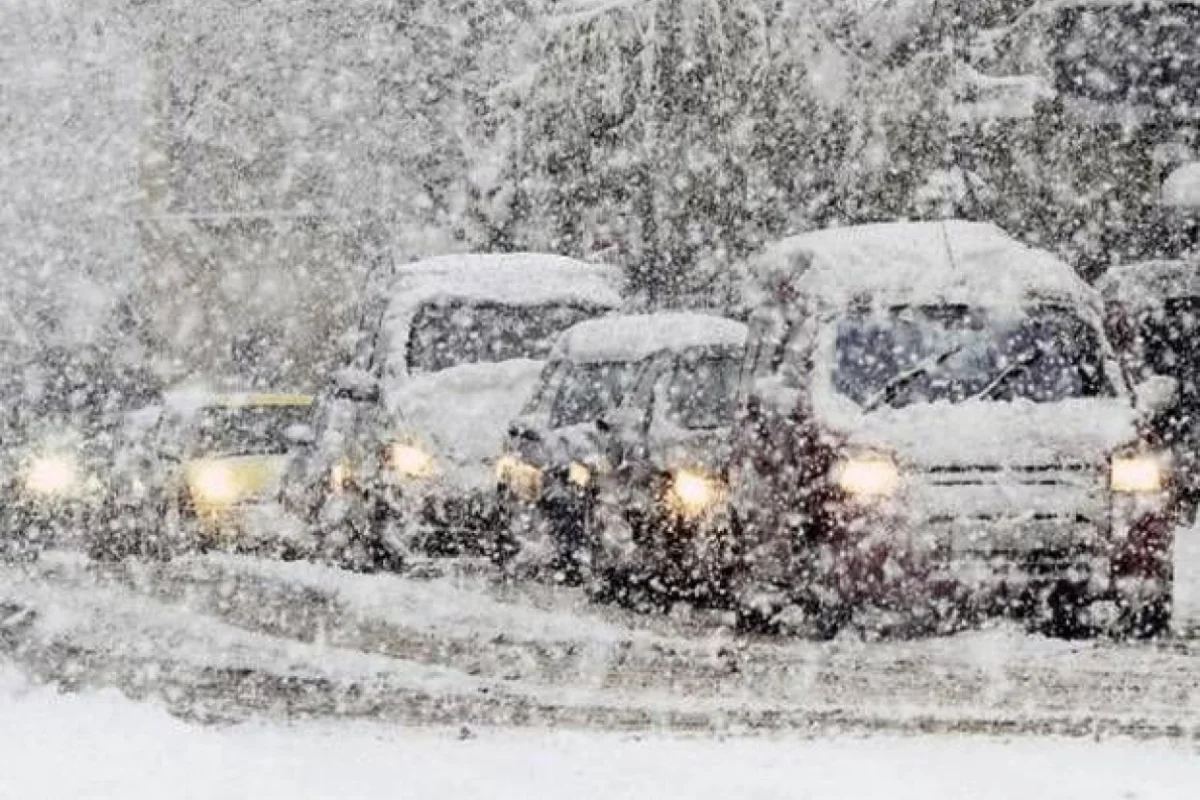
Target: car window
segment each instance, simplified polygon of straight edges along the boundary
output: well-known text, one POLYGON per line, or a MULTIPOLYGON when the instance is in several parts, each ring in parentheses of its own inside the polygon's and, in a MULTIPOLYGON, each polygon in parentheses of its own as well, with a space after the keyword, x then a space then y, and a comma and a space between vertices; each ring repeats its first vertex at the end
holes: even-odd
POLYGON ((551 427, 561 427, 593 421, 619 406, 625 395, 634 385, 642 362, 600 362, 572 365, 561 381, 553 400, 550 417, 551 427))
POLYGON ((710 429, 732 425, 736 402, 738 377, 742 359, 738 353, 708 350, 700 353, 683 355, 678 358, 666 389, 665 411, 668 418, 675 424, 687 429, 710 429))
POLYGON ((498 362, 515 359, 546 359, 559 334, 576 323, 597 315, 599 308, 573 303, 553 303, 533 305, 518 305, 450 300, 426 303, 419 308, 412 322, 407 346, 406 363, 408 373, 429 373, 464 364, 498 362))
POLYGON ((848 313, 836 325, 833 383, 835 391, 864 406, 882 402, 893 407, 942 401, 959 402, 972 398, 1005 401, 1023 399, 1041 402, 1114 394, 1104 371, 1100 341, 1094 329, 1064 308, 1043 308, 1002 316, 983 309, 960 306, 897 307, 883 312, 848 313))

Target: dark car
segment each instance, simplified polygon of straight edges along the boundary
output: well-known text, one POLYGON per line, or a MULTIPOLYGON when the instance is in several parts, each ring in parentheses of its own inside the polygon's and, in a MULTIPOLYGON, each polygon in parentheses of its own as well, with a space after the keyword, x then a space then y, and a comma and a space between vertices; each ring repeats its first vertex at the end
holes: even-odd
POLYGON ((656 604, 682 598, 706 603, 724 601, 725 574, 733 547, 728 511, 729 438, 735 415, 738 381, 743 364, 746 325, 730 319, 702 314, 690 314, 663 321, 663 333, 652 342, 657 348, 619 409, 606 422, 606 460, 610 468, 596 477, 595 504, 590 533, 592 587, 598 595, 636 604, 644 601, 656 604))
POLYGON ((497 468, 501 512, 501 539, 498 551, 506 569, 548 570, 561 579, 577 582, 587 571, 592 549, 585 533, 598 485, 606 484, 612 463, 596 424, 612 424, 614 413, 648 368, 660 369, 671 354, 688 347, 730 342, 739 324, 715 316, 682 312, 662 312, 650 314, 614 315, 578 324, 564 333, 557 343, 540 385, 524 411, 510 426, 509 436, 497 468))

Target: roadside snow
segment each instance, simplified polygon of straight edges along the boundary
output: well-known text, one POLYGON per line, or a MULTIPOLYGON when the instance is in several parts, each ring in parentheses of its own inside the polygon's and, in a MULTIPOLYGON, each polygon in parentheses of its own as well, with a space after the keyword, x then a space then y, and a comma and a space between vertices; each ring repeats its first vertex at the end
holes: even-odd
POLYGON ((0 752, 4 752, 0 800, 37 798, 241 798, 302 800, 306 798, 518 798, 522 800, 645 797, 702 799, 735 797, 940 798, 1191 798, 1200 779, 1200 760, 1189 746, 1154 743, 1069 741, 1047 738, 1017 740, 939 736, 916 738, 713 738, 512 731, 504 729, 424 730, 364 723, 254 724, 223 728, 194 726, 170 717, 158 707, 129 701, 110 691, 67 696, 30 684, 11 671, 0 671, 0 752))

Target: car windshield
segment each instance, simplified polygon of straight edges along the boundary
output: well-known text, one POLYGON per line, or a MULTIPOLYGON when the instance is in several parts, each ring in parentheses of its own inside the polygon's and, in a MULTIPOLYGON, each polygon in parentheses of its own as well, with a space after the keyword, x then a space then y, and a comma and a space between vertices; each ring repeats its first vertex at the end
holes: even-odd
POLYGON ((732 423, 735 407, 737 383, 741 362, 740 354, 726 352, 722 353, 709 350, 701 354, 680 359, 670 379, 667 400, 667 413, 672 422, 687 429, 709 429, 727 427, 732 423))
POLYGON ((959 402, 974 398, 1001 401, 1023 399, 1041 403, 1113 394, 1113 388, 1105 376, 1098 338, 1093 328, 1065 309, 1047 306, 1017 314, 1000 315, 967 306, 923 306, 895 308, 884 312, 848 314, 837 323, 833 375, 834 390, 867 408, 885 404, 897 408, 920 403, 959 402))
POLYGON ((288 436, 289 428, 310 422, 311 409, 306 406, 273 406, 209 407, 201 411, 195 425, 195 438, 191 449, 194 454, 202 456, 231 455, 270 455, 286 453, 294 445, 288 436))
POLYGON ((552 427, 561 427, 589 422, 597 419, 618 406, 635 381, 641 362, 628 362, 623 361, 573 364, 561 383, 552 403, 550 417, 552 427))
POLYGON ((1182 103, 1195 104, 1200 86, 1200 50, 1196 46, 1197 33, 1200 29, 1200 5, 1178 2, 1167 4, 1120 4, 1064 8, 1059 12, 1056 35, 1059 90, 1095 99, 1172 106, 1182 103))
POLYGON ((410 373, 435 372, 463 364, 500 362, 515 359, 543 359, 547 357, 556 338, 563 330, 598 313, 598 309, 585 305, 566 303, 519 305, 454 300, 429 303, 420 307, 412 323, 407 352, 407 368, 410 373))

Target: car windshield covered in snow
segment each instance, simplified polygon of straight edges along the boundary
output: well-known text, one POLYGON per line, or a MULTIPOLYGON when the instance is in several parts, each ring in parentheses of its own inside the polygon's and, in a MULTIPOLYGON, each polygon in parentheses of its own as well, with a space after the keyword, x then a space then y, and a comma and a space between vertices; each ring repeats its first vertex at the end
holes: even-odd
POLYGON ((600 310, 583 304, 558 303, 523 305, 455 300, 423 304, 418 310, 412 323, 407 355, 409 373, 429 373, 464 364, 500 362, 515 359, 545 359, 559 333, 578 322, 596 315, 600 310))
POLYGON ((580 363, 568 365, 569 372, 562 381, 551 406, 551 425, 556 428, 579 424, 596 420, 619 405, 636 377, 641 362, 612 361, 608 362, 580 363))
POLYGON ((1119 3, 1068 5, 1058 11, 1056 26, 1056 80, 1060 91, 1102 101, 1116 101, 1173 107, 1182 104, 1195 106, 1200 93, 1200 50, 1196 44, 1200 23, 1200 7, 1192 2, 1169 3, 1119 3))
POLYGON ((1006 401, 1021 399, 1044 403, 1083 397, 1108 396, 1115 393, 1105 374, 1098 336, 1090 326, 1065 309, 1054 307, 1035 308, 1019 314, 997 314, 984 309, 955 305, 893 308, 883 312, 851 313, 841 318, 836 327, 833 388, 868 410, 885 404, 897 408, 920 403, 959 402, 971 399, 1006 401))
POLYGON ((727 351, 706 350, 694 357, 680 362, 673 375, 667 393, 667 416, 674 423, 686 429, 712 429, 730 426, 734 415, 738 377, 741 366, 741 357, 727 351))
POLYGON ((303 405, 265 405, 236 407, 214 406, 205 408, 199 412, 195 427, 195 442, 192 449, 196 454, 208 456, 219 455, 270 455, 286 453, 294 445, 288 432, 297 426, 308 424, 311 408, 303 405))

